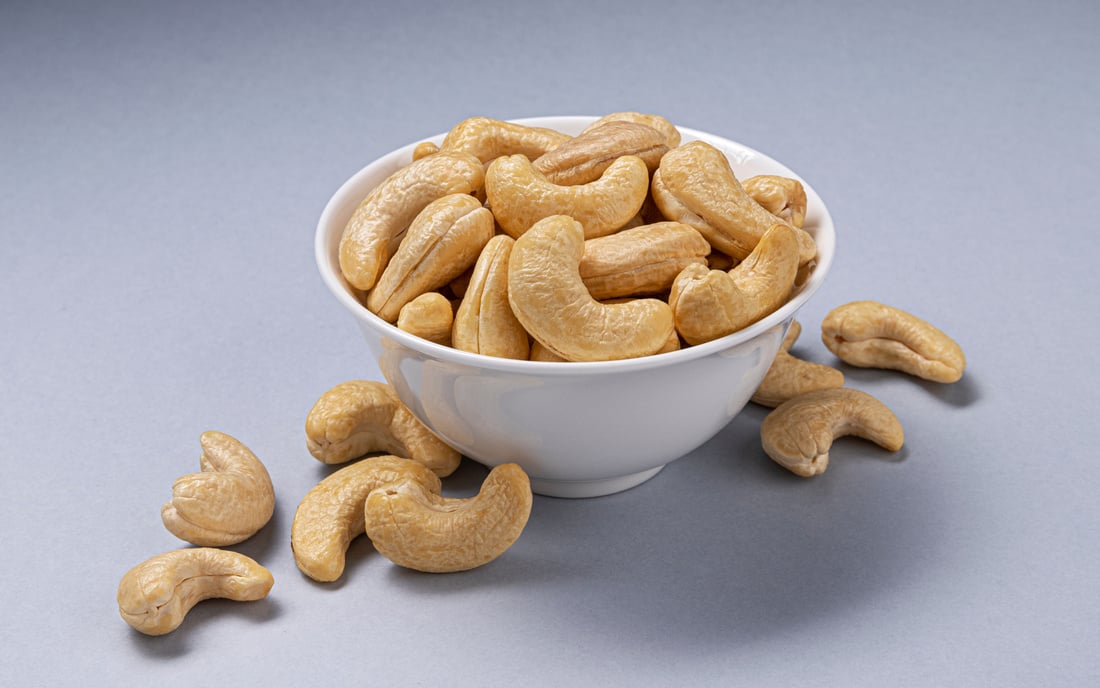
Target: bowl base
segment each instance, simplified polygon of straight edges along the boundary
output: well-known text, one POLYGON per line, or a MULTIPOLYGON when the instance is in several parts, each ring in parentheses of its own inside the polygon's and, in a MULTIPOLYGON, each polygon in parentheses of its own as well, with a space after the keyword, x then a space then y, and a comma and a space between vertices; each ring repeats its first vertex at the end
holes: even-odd
POLYGON ((636 486, 650 479, 663 469, 664 465, 629 475, 597 480, 552 480, 530 477, 531 488, 534 493, 545 496, 565 498, 585 498, 603 496, 620 492, 636 486))

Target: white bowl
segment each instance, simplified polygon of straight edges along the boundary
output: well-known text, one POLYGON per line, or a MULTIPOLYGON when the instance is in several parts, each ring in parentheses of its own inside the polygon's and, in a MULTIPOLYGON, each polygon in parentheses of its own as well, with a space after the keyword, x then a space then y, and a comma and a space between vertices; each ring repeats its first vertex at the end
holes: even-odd
MULTIPOLYGON (((816 238, 819 257, 811 275, 780 309, 746 329, 704 344, 650 357, 606 362, 532 362, 487 357, 438 345, 401 331, 368 311, 352 294, 338 267, 338 244, 348 218, 371 189, 411 160, 414 142, 373 161, 344 183, 329 201, 320 218, 315 241, 316 260, 325 285, 354 316, 386 380, 417 417, 465 455, 489 467, 515 461, 529 474, 534 492, 556 497, 590 497, 614 493, 638 485, 715 435, 743 408, 763 377, 793 317, 821 285, 833 261, 836 237, 830 215, 815 190, 803 180, 807 197, 805 228, 816 238)), ((680 127, 683 141, 704 140, 726 153, 739 179, 763 173, 799 178, 784 165, 748 147, 714 135, 680 127)), ((523 124, 550 128, 577 135, 595 117, 563 116, 515 120, 523 124)), ((444 134, 429 139, 439 144, 444 134)))

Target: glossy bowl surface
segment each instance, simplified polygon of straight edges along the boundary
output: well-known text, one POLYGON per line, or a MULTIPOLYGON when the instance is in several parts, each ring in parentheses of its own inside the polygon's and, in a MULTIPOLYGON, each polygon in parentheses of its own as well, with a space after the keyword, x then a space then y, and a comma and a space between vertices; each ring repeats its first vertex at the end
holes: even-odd
MULTIPOLYGON (((466 456, 489 466, 516 461, 529 474, 534 492, 557 497, 590 497, 614 493, 638 485, 715 435, 744 407, 768 368, 794 316, 825 280, 835 253, 835 232, 829 213, 815 190, 786 166, 751 148, 712 134, 680 127, 684 142, 702 139, 726 153, 739 179, 759 174, 775 174, 801 179, 808 197, 805 229, 815 236, 819 252, 813 272, 782 308, 746 329, 704 344, 646 358, 607 362, 555 363, 508 360, 473 354, 438 345, 405 333, 369 312, 355 297, 340 273, 337 250, 343 229, 355 209, 373 187, 411 160, 416 141, 372 161, 335 192, 320 217, 315 240, 316 261, 323 281, 355 319, 386 380, 417 417, 466 456)), ((527 118, 514 121, 575 134, 597 118, 581 116, 527 118)), ((445 134, 425 139, 439 143, 445 134)))

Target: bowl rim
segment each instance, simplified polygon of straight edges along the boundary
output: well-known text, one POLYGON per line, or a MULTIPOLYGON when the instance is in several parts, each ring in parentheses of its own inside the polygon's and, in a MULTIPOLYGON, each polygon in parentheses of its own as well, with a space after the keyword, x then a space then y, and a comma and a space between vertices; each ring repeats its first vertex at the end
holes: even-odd
MULTIPOLYGON (((338 262, 329 253, 329 237, 344 229, 335 227, 334 217, 363 178, 371 174, 378 167, 391 164, 400 158, 410 159, 413 148, 422 141, 441 142, 446 132, 419 139, 375 158, 346 180, 331 196, 320 215, 314 237, 315 260, 323 282, 333 294, 358 320, 375 330, 383 339, 388 338, 426 357, 462 365, 508 373, 531 375, 596 375, 665 367, 706 357, 745 343, 790 318, 816 293, 828 275, 835 255, 835 227, 828 209, 814 188, 786 165, 753 148, 715 134, 677 125, 677 129, 687 138, 702 140, 714 145, 729 156, 731 150, 737 150, 783 168, 785 174, 802 182, 807 198, 807 209, 813 208, 819 220, 811 230, 818 245, 817 263, 801 291, 775 311, 747 327, 714 340, 674 351, 635 358, 606 361, 535 361, 501 358, 468 352, 432 342, 403 331, 369 311, 350 291, 338 267, 338 262)), ((566 124, 585 125, 597 120, 597 116, 564 115, 520 118, 506 120, 527 126, 554 127, 566 124)), ((356 193, 359 202, 366 196, 356 193)))

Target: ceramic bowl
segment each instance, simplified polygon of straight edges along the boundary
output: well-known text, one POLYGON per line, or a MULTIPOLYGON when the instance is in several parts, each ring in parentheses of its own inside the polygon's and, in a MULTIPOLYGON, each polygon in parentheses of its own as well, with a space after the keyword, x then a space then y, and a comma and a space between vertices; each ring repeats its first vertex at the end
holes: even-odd
MULTIPOLYGON (((529 474, 534 492, 557 497, 592 497, 622 491, 652 478, 668 463, 691 452, 721 430, 743 408, 762 379, 796 313, 809 300, 825 279, 835 254, 835 235, 832 220, 819 195, 803 180, 808 201, 805 227, 816 239, 819 254, 811 275, 779 310, 745 329, 705 344, 644 358, 604 362, 534 362, 493 358, 445 347, 410 335, 372 314, 357 300, 340 273, 337 250, 342 231, 356 207, 373 187, 411 160, 414 142, 376 159, 345 182, 331 198, 320 217, 315 240, 316 261, 324 283, 357 321, 368 349, 388 383, 421 421, 466 456, 488 466, 515 461, 529 474)), ((724 151, 739 179, 763 173, 799 178, 793 171, 758 151, 716 135, 680 127, 684 142, 701 139, 724 151)), ((559 116, 515 120, 576 135, 595 117, 559 116)), ((444 134, 425 139, 440 143, 444 134)))

